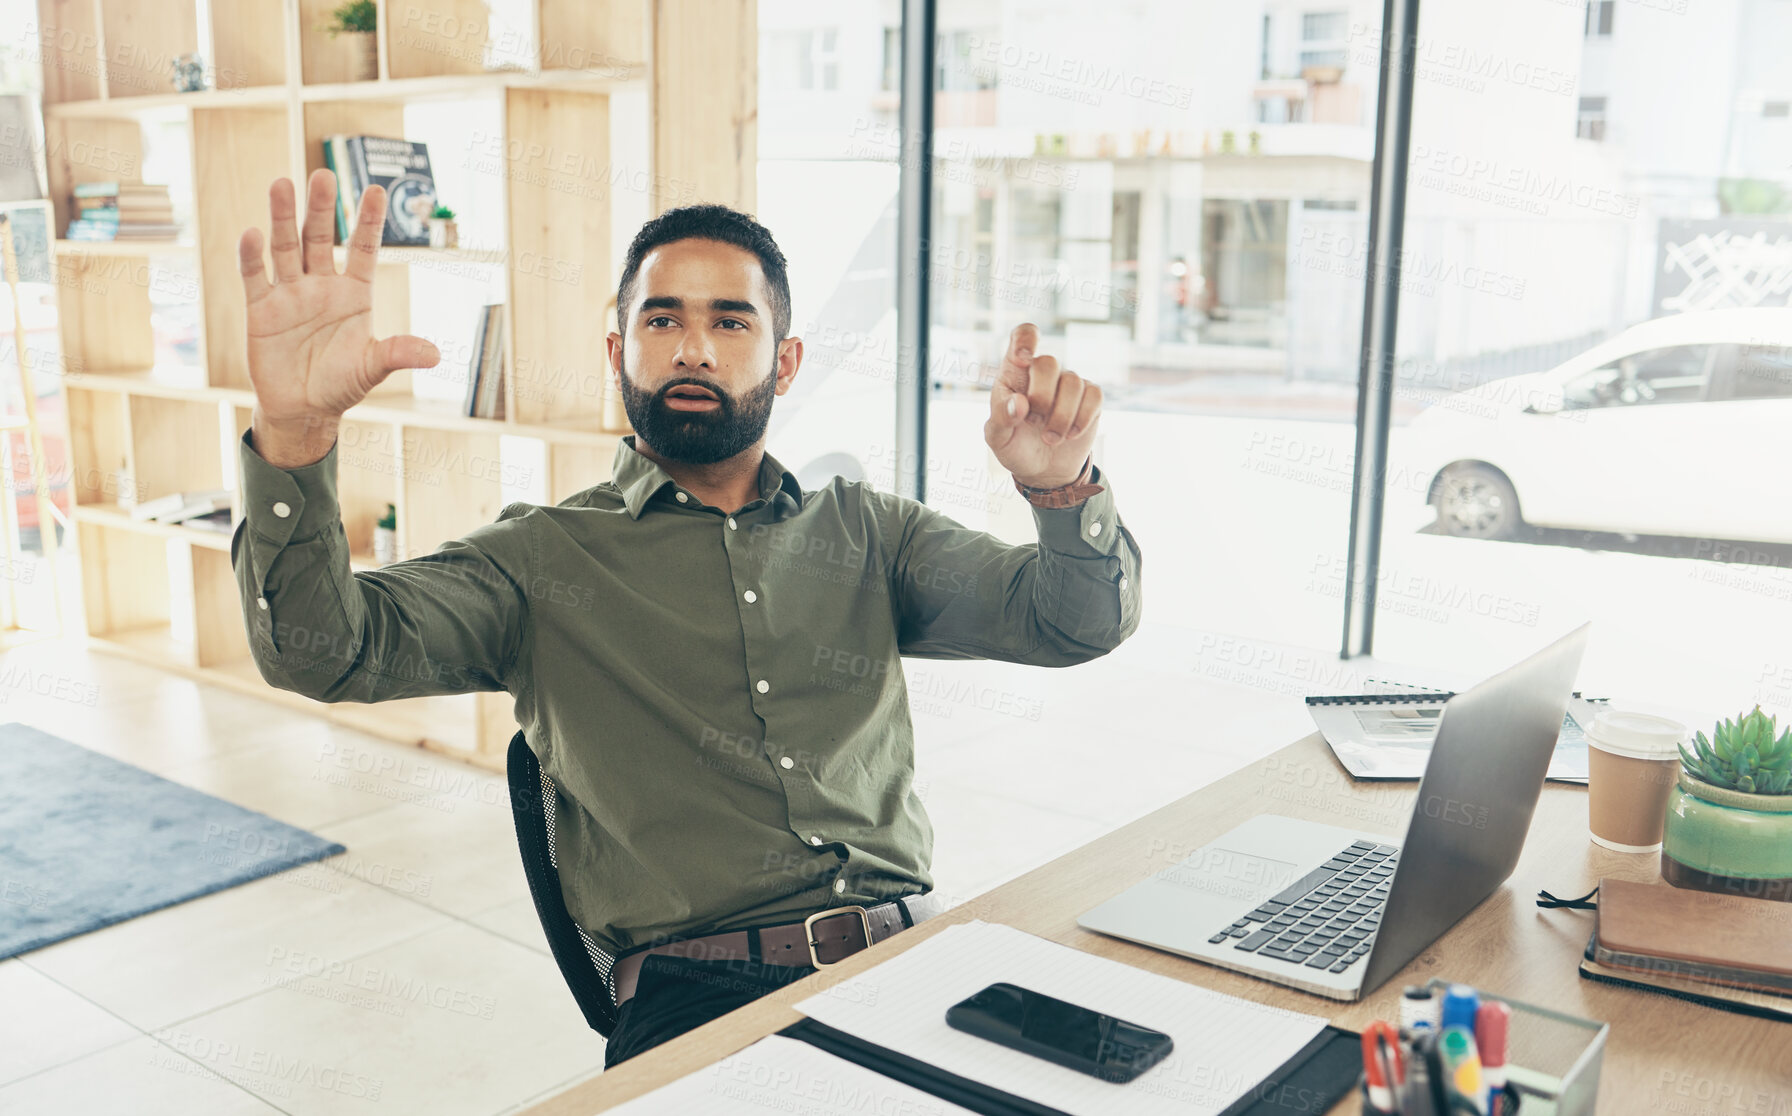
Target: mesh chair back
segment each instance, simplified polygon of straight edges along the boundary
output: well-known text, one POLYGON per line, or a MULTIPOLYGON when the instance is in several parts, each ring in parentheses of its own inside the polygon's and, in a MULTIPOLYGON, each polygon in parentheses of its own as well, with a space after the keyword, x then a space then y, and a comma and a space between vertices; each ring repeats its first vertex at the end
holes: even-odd
POLYGON ((617 1021, 611 976, 615 958, 600 947, 579 927, 566 909, 560 885, 554 840, 556 790, 519 730, 510 742, 507 758, 507 775, 519 849, 533 901, 552 953, 589 1026, 608 1038, 617 1021))

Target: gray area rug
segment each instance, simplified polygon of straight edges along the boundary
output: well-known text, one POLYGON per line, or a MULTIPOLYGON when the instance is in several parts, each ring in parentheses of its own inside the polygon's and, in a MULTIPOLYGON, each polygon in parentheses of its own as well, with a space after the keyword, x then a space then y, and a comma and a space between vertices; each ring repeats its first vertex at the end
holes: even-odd
POLYGON ((166 907, 345 851, 345 846, 19 723, 0 724, 0 960, 166 907))

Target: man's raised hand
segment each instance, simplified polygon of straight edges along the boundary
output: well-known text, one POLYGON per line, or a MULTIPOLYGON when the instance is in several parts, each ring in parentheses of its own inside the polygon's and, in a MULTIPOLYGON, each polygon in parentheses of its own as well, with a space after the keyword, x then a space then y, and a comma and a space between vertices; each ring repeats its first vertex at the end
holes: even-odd
POLYGON ((1037 353, 1038 329, 1027 322, 1014 329, 991 395, 991 414, 985 426, 986 441, 1000 463, 1024 485, 1043 488, 1063 486, 1076 479, 1092 445, 1101 408, 1102 393, 1100 387, 1061 367, 1055 357, 1037 353))
POLYGON ((270 188, 271 242, 275 281, 269 281, 262 259, 263 239, 260 228, 245 229, 238 244, 247 311, 247 354, 250 378, 257 397, 256 437, 277 431, 295 434, 327 426, 333 439, 335 421, 396 369, 433 366, 440 358, 436 346, 419 337, 404 334, 376 340, 371 334, 372 284, 386 206, 385 190, 375 185, 364 192, 348 247, 346 272, 337 272, 333 257, 336 193, 335 175, 321 168, 309 178, 302 239, 297 224, 292 181, 279 177, 270 188))

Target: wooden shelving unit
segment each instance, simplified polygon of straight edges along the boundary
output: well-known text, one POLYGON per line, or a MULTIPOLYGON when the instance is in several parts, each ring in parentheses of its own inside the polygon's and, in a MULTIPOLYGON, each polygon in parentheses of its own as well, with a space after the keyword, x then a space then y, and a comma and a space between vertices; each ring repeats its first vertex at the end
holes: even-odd
POLYGON ((507 307, 505 419, 465 417, 453 401, 418 395, 410 372, 395 373, 343 420, 338 491, 355 570, 373 570, 373 527, 389 502, 397 506, 399 558, 420 555, 497 517, 502 493, 497 469, 442 470, 440 462, 501 459, 501 437, 539 442, 549 504, 606 478, 619 433, 602 429, 606 312, 617 256, 636 222, 668 206, 701 198, 753 209, 756 0, 535 0, 521 53, 509 42, 503 67, 487 69, 489 28, 483 0, 444 0, 421 7, 381 2, 377 79, 355 81, 347 44, 319 31, 336 0, 39 0, 48 176, 58 233, 67 228, 70 191, 81 182, 142 179, 148 122, 185 127, 191 159, 191 226, 175 241, 55 241, 57 280, 85 629, 91 645, 500 770, 514 725, 509 694, 452 695, 374 704, 323 704, 267 686, 251 660, 225 533, 132 519, 130 504, 187 489, 239 486, 235 442, 249 424, 254 397, 247 371, 236 245, 243 228, 267 225, 267 185, 282 174, 301 185, 323 163, 321 137, 341 132, 424 140, 437 163, 469 149, 466 135, 406 132, 406 107, 441 101, 478 102, 501 126, 489 172, 500 182, 501 236, 457 250, 382 248, 374 311, 376 333, 409 332, 413 268, 449 266, 490 271, 507 307), (159 360, 151 324, 155 268, 169 259, 196 274, 197 358, 178 365, 159 360), (209 12, 209 65, 218 89, 173 93, 169 62, 200 47, 202 13, 209 12), (542 259, 579 261, 581 282, 569 283, 542 259))

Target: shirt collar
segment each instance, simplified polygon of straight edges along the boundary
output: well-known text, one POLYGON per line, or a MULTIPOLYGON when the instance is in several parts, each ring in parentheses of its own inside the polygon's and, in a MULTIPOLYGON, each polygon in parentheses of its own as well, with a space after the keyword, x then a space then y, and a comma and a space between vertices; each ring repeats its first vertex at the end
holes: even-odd
MULTIPOLYGON (((619 440, 612 464, 612 481, 622 493, 624 504, 632 518, 639 519, 651 500, 667 486, 676 487, 674 480, 661 466, 635 449, 635 436, 631 434, 619 440)), ((762 456, 758 487, 760 498, 772 503, 780 495, 787 496, 795 508, 800 509, 802 502, 802 490, 796 477, 768 452, 762 456)))

